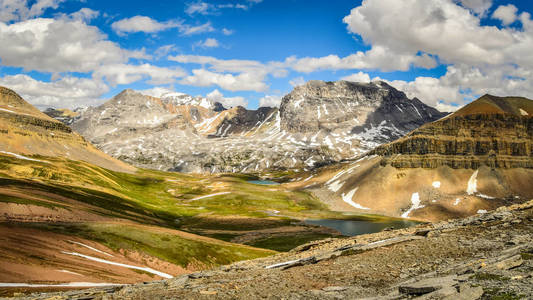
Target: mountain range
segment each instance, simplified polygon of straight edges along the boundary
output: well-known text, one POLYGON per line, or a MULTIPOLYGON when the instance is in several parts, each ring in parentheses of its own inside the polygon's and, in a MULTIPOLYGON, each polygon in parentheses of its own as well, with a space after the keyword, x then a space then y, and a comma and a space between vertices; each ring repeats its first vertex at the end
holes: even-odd
POLYGON ((282 99, 279 109, 263 107, 256 110, 248 110, 242 107, 225 108, 220 104, 201 97, 193 97, 183 94, 169 94, 156 98, 127 89, 102 105, 82 110, 72 118, 56 110, 47 111, 49 115, 63 121, 109 155, 139 167, 183 172, 246 173, 282 172, 304 170, 355 157, 383 143, 397 139, 425 123, 439 119, 446 115, 416 99, 408 99, 404 93, 397 90, 384 82, 358 83, 345 81, 333 82, 311 81, 304 85, 297 87, 282 99))

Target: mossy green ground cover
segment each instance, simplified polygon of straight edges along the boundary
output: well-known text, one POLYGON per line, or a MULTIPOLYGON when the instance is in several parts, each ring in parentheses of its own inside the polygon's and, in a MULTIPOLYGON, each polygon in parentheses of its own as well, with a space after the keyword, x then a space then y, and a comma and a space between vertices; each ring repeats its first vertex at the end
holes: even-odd
MULTIPOLYGON (((16 190, 22 194, 33 195, 32 199, 2 197, 1 201, 46 206, 64 206, 64 198, 85 204, 82 209, 104 216, 130 220, 142 224, 161 226, 201 234, 204 229, 248 231, 286 226, 291 226, 296 219, 315 218, 380 220, 380 216, 348 216, 330 211, 317 199, 305 191, 290 190, 282 186, 257 185, 247 182, 255 176, 230 174, 214 176, 194 174, 184 174, 140 169, 134 174, 115 172, 82 162, 59 158, 35 156, 31 158, 47 162, 40 162, 20 159, 0 154, 0 189, 16 190), (272 216, 271 211, 278 211, 279 216, 272 216), (214 195, 208 197, 196 199, 207 195, 214 195), (34 200, 40 197, 43 201, 34 200)), ((254 246, 284 251, 311 240, 331 236, 314 233, 304 234, 296 233, 292 236, 270 237, 254 242, 254 246)), ((226 233, 220 232, 209 236, 226 240, 233 238, 226 233)), ((143 251, 159 251, 155 248, 143 248, 143 251)), ((161 243, 150 238, 150 242, 161 243)))
POLYGON ((151 226, 140 226, 116 223, 88 223, 66 224, 34 223, 27 223, 19 225, 52 232, 74 236, 95 241, 104 245, 116 251, 133 251, 143 253, 172 263, 185 268, 203 269, 232 263, 237 261, 262 257, 274 254, 276 252, 251 247, 244 245, 235 244, 204 238, 199 238, 189 235, 178 234, 169 230, 164 230, 151 226))

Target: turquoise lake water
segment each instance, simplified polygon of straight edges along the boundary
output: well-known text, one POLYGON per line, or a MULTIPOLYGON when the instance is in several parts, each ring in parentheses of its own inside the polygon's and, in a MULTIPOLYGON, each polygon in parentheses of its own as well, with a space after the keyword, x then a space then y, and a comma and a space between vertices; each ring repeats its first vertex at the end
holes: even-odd
POLYGON ((261 185, 279 185, 279 183, 273 181, 265 180, 252 180, 247 182, 249 182, 249 183, 261 185))
POLYGON ((328 227, 334 229, 338 231, 342 234, 346 236, 354 236, 358 235, 374 233, 382 231, 384 229, 392 227, 395 229, 405 228, 413 226, 419 224, 411 221, 403 220, 396 220, 373 222, 375 221, 357 220, 344 220, 322 219, 318 220, 305 220, 304 222, 308 224, 317 225, 328 227))

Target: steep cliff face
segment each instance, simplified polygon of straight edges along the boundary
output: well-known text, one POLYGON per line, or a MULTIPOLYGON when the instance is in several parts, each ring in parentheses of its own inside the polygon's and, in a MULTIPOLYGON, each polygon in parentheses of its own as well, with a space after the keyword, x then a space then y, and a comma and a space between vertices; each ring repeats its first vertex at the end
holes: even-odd
POLYGON ((82 160, 109 169, 126 172, 133 172, 135 168, 109 156, 94 147, 78 134, 72 131, 70 127, 42 113, 23 99, 13 91, 6 88, 0 87, 0 151, 13 156, 20 155, 31 155, 56 156, 65 157, 74 160, 82 160))
POLYGON ((392 143, 378 147, 371 153, 383 156, 383 163, 400 168, 434 168, 444 165, 454 168, 466 168, 477 169, 482 165, 486 165, 492 168, 533 168, 533 151, 532 147, 533 133, 533 101, 524 98, 500 97, 486 95, 481 98, 442 120, 425 125, 406 136, 392 143))
POLYGON ((533 141, 533 101, 525 98, 507 97, 503 98, 486 95, 445 118, 424 125, 400 139, 378 147, 357 161, 324 169, 313 175, 313 179, 304 182, 294 182, 295 186, 308 186, 335 210, 362 211, 401 217, 423 219, 432 221, 470 215, 510 203, 521 202, 533 198, 533 155, 531 145, 533 141))
POLYGON ((260 108, 256 110, 248 110, 242 107, 227 109, 206 99, 178 93, 155 98, 130 90, 126 90, 101 106, 85 110, 72 124, 73 128, 112 156, 142 167, 187 172, 255 172, 294 170, 302 170, 360 155, 378 145, 398 138, 424 123, 438 119, 445 115, 415 99, 411 100, 402 93, 382 82, 361 84, 343 81, 329 82, 312 81, 299 87, 283 99, 280 109, 274 108, 260 108))

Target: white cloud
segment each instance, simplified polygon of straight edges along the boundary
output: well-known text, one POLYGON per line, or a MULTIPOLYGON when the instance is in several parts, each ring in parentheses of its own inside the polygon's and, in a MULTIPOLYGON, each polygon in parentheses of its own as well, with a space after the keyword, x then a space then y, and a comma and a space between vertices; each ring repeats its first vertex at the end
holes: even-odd
POLYGON ((184 24, 183 21, 174 21, 174 20, 163 22, 158 21, 146 16, 135 16, 130 18, 126 18, 112 23, 112 29, 118 34, 123 35, 129 33, 143 32, 146 33, 155 33, 173 28, 177 28, 182 35, 191 35, 215 31, 210 22, 198 25, 194 25, 184 24))
POLYGON ((197 2, 192 2, 186 5, 185 11, 188 15, 192 16, 197 14, 202 15, 216 15, 221 13, 220 10, 223 9, 237 9, 248 10, 250 5, 246 5, 239 3, 228 3, 213 5, 213 4, 201 1, 195 1, 197 2))
POLYGON ((72 20, 77 21, 81 21, 87 23, 96 18, 100 15, 100 12, 89 8, 83 8, 78 11, 75 12, 68 15, 61 14, 63 15, 60 16, 69 18, 72 20))
POLYGON ((190 15, 199 14, 206 15, 212 13, 214 13, 215 9, 216 9, 214 5, 205 2, 197 1, 198 2, 189 3, 186 8, 185 12, 190 15))
POLYGON ((176 56, 169 56, 168 60, 184 63, 189 63, 205 65, 210 65, 209 69, 216 72, 248 73, 253 73, 257 75, 262 75, 271 74, 276 77, 282 77, 286 76, 287 72, 285 69, 285 64, 278 62, 272 62, 265 64, 258 61, 250 60, 231 59, 227 60, 219 59, 209 56, 187 55, 180 55, 176 56))
POLYGON ((358 51, 357 53, 341 58, 336 55, 331 55, 323 57, 306 57, 302 58, 290 57, 284 61, 286 65, 299 72, 307 73, 324 70, 359 69, 380 69, 386 71, 400 70, 405 71, 409 70, 412 65, 425 68, 432 68, 436 66, 436 61, 431 57, 426 54, 419 55, 415 54, 404 54, 396 53, 392 56, 390 51, 386 48, 379 46, 375 46, 367 52, 358 51))
POLYGON ((254 91, 261 92, 267 90, 268 86, 263 82, 264 78, 263 74, 242 73, 237 75, 216 73, 203 69, 196 69, 192 71, 193 74, 183 78, 180 82, 181 84, 206 87, 209 86, 216 85, 226 90, 233 91, 254 91))
POLYGON ((180 68, 172 68, 174 69, 160 67, 152 65, 146 63, 141 65, 121 64, 105 65, 94 72, 93 76, 96 78, 105 78, 111 85, 115 86, 119 84, 129 84, 140 80, 147 79, 149 84, 167 84, 175 82, 177 78, 185 76, 186 72, 180 68))
POLYGON ((265 64, 258 61, 248 60, 225 60, 219 59, 209 56, 185 55, 180 55, 176 56, 169 56, 168 60, 184 63, 202 64, 203 69, 199 69, 193 70, 193 75, 184 78, 181 82, 184 84, 189 84, 197 86, 204 86, 217 85, 224 89, 232 91, 264 91, 268 89, 268 85, 264 82, 269 75, 276 77, 283 77, 287 75, 287 71, 284 67, 284 64, 279 62, 272 62, 265 64), (208 69, 204 68, 209 65, 208 69))
POLYGON ((215 31, 210 22, 207 22, 207 23, 199 25, 193 26, 185 24, 180 26, 179 29, 180 33, 187 36, 190 35, 198 34, 215 31))
POLYGON ((523 47, 531 46, 532 40, 531 35, 518 31, 497 28, 493 26, 481 26, 479 17, 472 14, 469 10, 457 5, 452 0, 388 0, 372 1, 364 1, 362 6, 354 8, 344 20, 350 31, 361 36, 365 42, 375 47, 382 47, 390 57, 395 58, 396 56, 415 55, 420 52, 435 55, 446 63, 463 63, 473 65, 515 63, 533 65, 533 52, 525 53, 523 47), (522 59, 524 53, 527 59, 522 59), (401 9, 402 14, 398 13, 401 9))
POLYGON ((53 9, 57 9, 60 3, 64 2, 66 0, 38 0, 34 2, 30 7, 28 1, 29 0, 0 0, 0 22, 23 21, 35 17, 40 16, 49 8, 53 9))
POLYGON ((479 15, 484 16, 488 10, 492 7, 492 0, 458 0, 463 6, 467 8, 472 10, 475 13, 479 15))
POLYGON ((260 99, 259 102, 259 107, 279 107, 281 103, 282 98, 280 96, 272 95, 266 95, 260 99))
POLYGON ((228 36, 233 34, 234 32, 234 30, 226 29, 228 28, 223 28, 222 31, 223 34, 228 36))
POLYGON ((514 22, 518 19, 517 14, 518 10, 516 6, 515 6, 511 4, 505 6, 503 5, 499 6, 494 12, 492 16, 495 19, 497 19, 501 21, 503 25, 509 25, 514 22))
POLYGON ((111 26, 114 31, 120 34, 129 33, 142 32, 149 33, 153 33, 173 28, 179 27, 181 24, 177 22, 171 21, 163 22, 159 22, 149 17, 143 16, 135 16, 133 17, 124 19, 114 22, 111 26))
POLYGON ((217 89, 215 89, 205 97, 215 102, 220 102, 225 108, 229 108, 237 106, 242 106, 246 108, 247 104, 246 100, 242 97, 224 97, 222 93, 217 89))
MULTIPOLYGON (((447 73, 440 78, 420 77, 411 82, 393 81, 393 85, 407 92, 411 97, 415 96, 431 105, 442 107, 449 107, 450 103, 464 104, 477 95, 488 93, 499 95, 516 95, 531 96, 533 90, 528 83, 533 81, 533 28, 533 23, 528 13, 523 13, 518 17, 522 25, 521 29, 481 25, 481 20, 491 6, 492 1, 461 1, 462 7, 452 0, 367 0, 353 10, 343 19, 349 30, 372 47, 364 56, 371 57, 370 53, 375 49, 384 55, 374 55, 372 59, 361 64, 357 57, 350 56, 345 58, 329 57, 327 62, 321 61, 307 62, 311 69, 335 66, 351 65, 363 69, 365 65, 382 66, 391 65, 390 69, 407 70, 409 64, 431 66, 436 60, 449 65, 447 73), (429 55, 424 58, 420 53, 429 55), (413 63, 413 58, 418 61, 413 63)), ((501 19, 503 23, 512 22, 516 17, 517 11, 507 6, 506 10, 498 9, 498 13, 493 17, 501 19)), ((384 71, 388 68, 378 67, 384 71)))
POLYGON ((158 98, 165 94, 175 92, 174 89, 175 88, 159 87, 154 87, 150 89, 140 90, 137 91, 142 94, 158 98))
POLYGON ((455 109, 464 105, 477 96, 488 93, 498 96, 521 95, 529 98, 533 98, 533 86, 529 83, 533 81, 533 72, 521 68, 517 69, 510 67, 494 67, 486 70, 466 65, 456 65, 454 66, 449 66, 445 75, 439 78, 425 77, 418 77, 413 81, 409 82, 398 80, 389 82, 391 85, 403 91, 410 97, 417 97, 428 104, 444 110, 449 110, 455 108, 449 105, 453 103, 458 105, 455 109))
POLYGON ((170 45, 165 45, 161 46, 154 51, 154 55, 158 58, 162 58, 167 56, 170 52, 177 51, 179 48, 173 44, 168 44, 170 45))
POLYGON ((299 86, 305 84, 305 79, 301 76, 299 77, 293 78, 293 79, 289 81, 289 84, 294 87, 299 86))
POLYGON ((88 78, 66 77, 50 82, 45 82, 36 80, 26 75, 19 74, 17 75, 7 75, 0 78, 0 85, 12 89, 34 105, 43 107, 52 106, 62 108, 72 108, 94 104, 98 101, 97 99, 103 94, 109 91, 108 86, 101 81, 88 78))
POLYGON ((0 55, 2 66, 22 67, 27 70, 34 70, 46 72, 89 72, 96 69, 101 65, 126 62, 130 57, 143 58, 147 57, 143 52, 135 51, 129 51, 122 49, 116 44, 106 39, 105 35, 101 33, 99 29, 79 21, 58 20, 37 18, 9 25, 0 22, 0 55))
POLYGON ((348 76, 343 77, 342 80, 348 81, 355 82, 369 83, 371 81, 370 78, 369 74, 362 72, 357 72, 359 73, 355 73, 348 76))
POLYGON ((205 40, 196 42, 193 47, 210 48, 216 48, 220 46, 219 41, 213 38, 208 38, 205 40))

